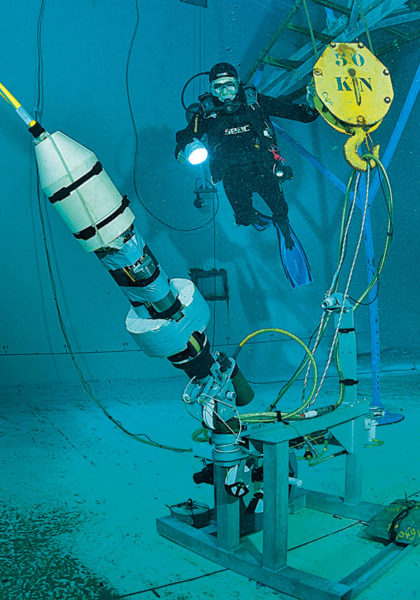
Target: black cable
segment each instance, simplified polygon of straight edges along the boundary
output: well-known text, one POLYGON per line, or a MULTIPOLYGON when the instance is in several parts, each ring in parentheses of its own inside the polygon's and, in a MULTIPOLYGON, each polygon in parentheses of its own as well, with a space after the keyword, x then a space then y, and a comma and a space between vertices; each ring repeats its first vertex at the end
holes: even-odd
POLYGON ((219 570, 208 573, 187 579, 179 581, 172 582, 167 584, 164 584, 150 588, 118 596, 117 597, 118 600, 142 594, 148 592, 153 592, 156 590, 169 587, 180 584, 195 581, 199 579, 214 575, 223 572, 230 570, 225 568, 219 570))
POLYGON ((42 114, 44 101, 43 92, 43 57, 41 49, 42 45, 42 26, 44 14, 46 0, 42 0, 38 16, 36 37, 37 53, 37 98, 35 116, 36 120, 38 120, 39 115, 42 114))
POLYGON ((182 449, 167 446, 154 441, 146 433, 132 433, 123 426, 121 422, 115 419, 95 396, 92 391, 89 384, 84 377, 83 373, 73 351, 70 339, 69 339, 57 295, 57 289, 52 267, 51 259, 46 236, 45 222, 41 202, 39 175, 37 170, 37 198, 43 236, 45 252, 49 276, 52 289, 54 302, 61 330, 72 361, 77 372, 80 380, 85 390, 91 398, 101 409, 104 415, 115 425, 126 434, 140 442, 147 443, 153 446, 178 452, 190 452, 190 449, 182 449), (145 440, 141 439, 143 436, 145 440))
MULTIPOLYGON (((57 295, 57 288, 52 265, 51 256, 48 246, 45 220, 42 208, 39 173, 37 168, 36 173, 36 189, 37 201, 48 271, 53 295, 54 302, 61 330, 63 336, 71 358, 80 380, 85 390, 92 399, 101 409, 106 417, 114 424, 125 433, 141 442, 146 443, 159 448, 172 450, 178 452, 190 452, 190 449, 181 449, 168 446, 153 441, 147 434, 141 433, 136 434, 129 431, 118 421, 113 417, 108 412, 98 399, 94 395, 76 359, 67 331, 57 295), (145 440, 141 439, 143 436, 145 440)), ((45 4, 45 0, 42 0, 38 21, 37 30, 37 57, 38 65, 37 76, 38 104, 43 96, 43 67, 41 39, 42 26, 45 4)))
POLYGON ((215 223, 215 218, 218 213, 220 206, 220 200, 216 186, 212 184, 211 180, 205 179, 204 180, 201 176, 196 178, 195 183, 195 188, 194 193, 198 194, 202 191, 206 191, 207 189, 211 189, 217 200, 216 208, 214 208, 214 197, 213 200, 212 210, 213 208, 212 217, 208 221, 194 229, 182 229, 171 227, 180 231, 189 232, 187 231, 192 231, 203 228, 207 225, 211 223, 215 223), (200 181, 202 181, 210 187, 208 188, 200 187, 198 183, 200 181))
POLYGON ((136 126, 129 88, 129 68, 131 56, 135 40, 139 25, 139 11, 138 0, 135 0, 136 12, 136 20, 134 28, 131 39, 126 61, 125 78, 126 89, 127 99, 131 121, 133 126, 135 141, 135 143, 133 173, 134 186, 136 194, 141 203, 137 190, 136 185, 136 166, 138 150, 138 138, 136 126))
POLYGON ((289 552, 297 549, 326 538, 332 535, 334 535, 357 525, 361 524, 366 525, 365 521, 359 520, 358 520, 337 530, 333 532, 325 534, 313 540, 309 540, 308 542, 305 542, 289 549, 289 552))
POLYGON ((153 213, 142 200, 137 187, 137 168, 138 146, 139 148, 137 129, 136 123, 132 106, 129 84, 129 69, 132 51, 139 25, 139 11, 138 0, 135 0, 136 10, 136 21, 131 40, 127 57, 125 75, 125 79, 127 99, 131 121, 133 126, 135 144, 133 164, 133 185, 136 196, 139 203, 148 214, 164 226, 175 231, 184 232, 193 232, 203 228, 213 221, 214 216, 204 223, 196 227, 188 228, 184 228, 176 227, 164 221, 153 213))
MULTIPOLYGON (((378 274, 377 280, 375 284, 375 295, 370 301, 366 302, 360 302, 356 299, 349 295, 348 297, 357 305, 364 306, 368 306, 377 300, 379 293, 380 277, 378 274)), ((383 174, 379 169, 378 176, 382 193, 383 198, 388 215, 388 220, 390 219, 391 215, 390 207, 386 200, 386 195, 383 183, 383 174)), ((391 220, 390 227, 390 232, 388 234, 392 241, 393 235, 393 223, 391 220)), ((381 262, 382 258, 381 256, 379 263, 381 262)))
MULTIPOLYGON (((285 385, 280 389, 279 396, 287 386, 291 380, 295 377, 297 373, 306 359, 306 352, 303 359, 292 375, 288 380, 260 381, 253 381, 247 377, 247 381, 252 384, 257 385, 262 384, 285 383, 285 385)), ((318 324, 310 336, 307 345, 309 347, 311 343, 313 338, 318 331, 320 325, 318 324)), ((266 342, 255 342, 258 343, 268 343, 266 342)), ((306 338, 300 338, 303 340, 306 338)))
MULTIPOLYGON (((286 380, 286 379, 275 380, 269 381, 254 381, 247 377, 247 381, 251 384, 256 385, 280 384, 288 384, 290 380, 290 378, 286 380)), ((335 378, 336 378, 336 374, 327 375, 325 377, 326 379, 335 378)), ((299 382, 305 381, 305 377, 301 376, 303 377, 298 378, 294 381, 299 382)), ((296 370, 294 374, 295 376, 296 372, 296 370)))
MULTIPOLYGON (((67 356, 70 352, 46 352, 18 353, 0 352, 0 359, 3 357, 24 357, 31 356, 31 357, 38 356, 67 356)), ((89 355, 93 354, 98 355, 102 354, 125 353, 134 352, 142 353, 143 351, 139 349, 131 349, 129 350, 117 350, 73 351, 73 355, 89 355)), ((379 373, 384 374, 402 372, 418 371, 417 367, 415 366, 405 369, 382 369, 379 373)), ((285 383, 286 380, 267 381, 252 381, 247 378, 247 380, 255 385, 261 385, 273 383, 285 383)), ((238 344, 220 344, 222 345, 215 344, 214 348, 234 345, 236 348, 238 344)), ((371 374, 371 371, 359 371, 359 376, 371 374)), ((326 378, 334 377, 334 375, 327 375, 326 378)), ((301 381, 304 379, 301 378, 296 381, 301 381)))
MULTIPOLYGON (((378 175, 381 189, 388 215, 388 220, 392 216, 391 213, 390 207, 386 199, 386 194, 383 183, 383 175, 381 171, 379 169, 378 175)), ((393 221, 391 220, 390 226, 391 224, 389 235, 392 241, 394 232, 393 229, 393 221)))
MULTIPOLYGON (((105 354, 126 353, 133 352, 140 353, 144 352, 139 348, 132 348, 134 349, 112 350, 96 350, 84 351, 82 350, 73 352, 74 355, 89 355, 93 354, 96 355, 105 354)), ((68 352, 63 351, 61 352, 37 352, 15 353, 1 352, 0 356, 59 356, 63 356, 68 355, 68 352)))
MULTIPOLYGON (((130 593, 117 596, 117 600, 120 600, 142 594, 148 592, 154 592, 157 590, 177 585, 194 581, 230 570, 231 569, 225 568, 187 579, 186 579, 156 586, 130 593)), ((293 547, 287 551, 290 552, 330 536, 334 535, 359 524, 366 524, 362 521, 358 520, 335 531, 323 535, 313 540, 308 541, 293 547)))
MULTIPOLYGON (((213 196, 213 256, 213 269, 216 269, 216 224, 215 215, 217 211, 215 213, 214 198, 213 196)), ((213 303, 213 318, 212 341, 212 352, 214 349, 216 328, 216 301, 214 298, 213 303)), ((216 298, 216 278, 214 278, 214 284, 213 297, 216 298)), ((218 200, 218 195, 217 198, 218 200)))
POLYGON ((349 295, 348 296, 349 299, 353 301, 355 305, 364 306, 368 306, 372 304, 377 300, 379 293, 379 286, 380 280, 379 275, 375 284, 375 294, 373 298, 367 302, 361 302, 349 295))

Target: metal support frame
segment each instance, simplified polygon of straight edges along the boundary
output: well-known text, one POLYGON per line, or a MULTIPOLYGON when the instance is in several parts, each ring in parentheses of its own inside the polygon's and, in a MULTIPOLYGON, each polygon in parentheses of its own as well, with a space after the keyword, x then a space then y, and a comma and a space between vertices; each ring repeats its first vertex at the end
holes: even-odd
MULTIPOLYGON (((251 444, 257 443, 263 452, 264 486, 264 512, 262 528, 263 542, 262 553, 247 535, 241 536, 241 522, 240 499, 228 495, 224 485, 224 479, 227 467, 215 464, 215 509, 216 519, 203 529, 197 529, 171 516, 157 519, 157 530, 162 536, 230 569, 275 589, 303 600, 348 600, 381 575, 390 564, 403 556, 411 547, 390 543, 374 557, 338 582, 333 581, 287 565, 287 542, 289 509, 295 511, 306 507, 319 511, 358 520, 368 520, 382 509, 381 505, 361 502, 361 456, 364 419, 367 409, 366 403, 359 403, 315 419, 296 422, 293 428, 281 423, 260 428, 247 436, 251 444), (329 430, 345 448, 347 452, 344 495, 339 497, 309 490, 298 490, 289 508, 288 474, 289 441, 298 435, 308 435, 315 430, 329 430)), ((255 521, 254 533, 262 529, 260 524, 255 521)))
POLYGON ((239 504, 236 498, 228 494, 225 489, 226 467, 214 463, 214 470, 215 505, 217 524, 217 543, 220 548, 226 551, 232 551, 239 547, 240 543, 240 525, 239 504))
POLYGON ((390 32, 406 41, 411 41, 411 34, 398 30, 395 26, 412 22, 420 20, 420 11, 411 11, 409 12, 405 12, 399 13, 392 17, 388 17, 375 24, 371 25, 371 30, 382 29, 389 29, 390 32))
POLYGON ((287 550, 289 513, 306 508, 358 520, 368 520, 382 510, 382 505, 362 502, 362 455, 365 433, 365 417, 368 411, 367 403, 357 401, 357 353, 353 307, 341 293, 335 293, 323 301, 323 309, 334 313, 335 325, 338 330, 338 360, 343 394, 340 407, 315 418, 304 418, 293 421, 293 426, 288 422, 252 426, 240 436, 245 445, 239 445, 234 434, 212 433, 212 453, 215 508, 209 513, 215 517, 201 530, 172 516, 157 519, 157 529, 162 536, 226 567, 277 590, 304 600, 349 600, 380 575, 396 559, 401 557, 412 546, 390 543, 375 556, 338 582, 301 570, 289 567, 287 550), (293 440, 308 439, 315 432, 321 432, 344 450, 330 456, 346 455, 343 496, 337 496, 299 488, 289 496, 289 473, 290 449, 293 440), (241 498, 231 494, 225 484, 228 471, 233 465, 242 466, 255 454, 262 463, 263 491, 263 515, 247 514, 241 498), (257 548, 250 534, 262 532, 262 551, 257 548))
POLYGON ((260 65, 264 63, 264 59, 268 54, 278 39, 282 32, 286 30, 288 25, 293 17, 301 7, 303 0, 295 0, 295 2, 282 22, 273 35, 269 42, 261 52, 259 53, 257 61, 254 63, 253 67, 249 70, 244 79, 245 82, 249 81, 253 76, 258 69, 259 69, 260 65))
POLYGON ((351 7, 348 12, 349 16, 347 26, 349 31, 354 31, 357 21, 359 18, 359 4, 357 0, 352 0, 351 7))

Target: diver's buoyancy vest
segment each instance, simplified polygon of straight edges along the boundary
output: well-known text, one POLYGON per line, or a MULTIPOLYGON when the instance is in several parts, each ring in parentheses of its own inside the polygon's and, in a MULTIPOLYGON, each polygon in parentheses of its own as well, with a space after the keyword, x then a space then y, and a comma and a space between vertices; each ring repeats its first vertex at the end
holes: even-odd
MULTIPOLYGON (((274 132, 274 128, 268 116, 264 115, 263 111, 258 101, 258 93, 256 87, 252 85, 244 85, 240 87, 244 93, 246 101, 246 106, 249 107, 246 117, 257 135, 261 145, 261 157, 268 167, 272 165, 272 155, 268 153, 269 148, 276 144, 276 137, 274 132)), ((213 95, 207 92, 198 97, 202 112, 202 118, 207 120, 207 128, 209 141, 211 146, 215 147, 222 141, 223 135, 223 128, 220 128, 218 116, 229 116, 221 111, 220 108, 216 103, 213 95)), ((237 113, 231 113, 233 118, 237 113)), ((217 160, 216 156, 212 157, 217 160)))
MULTIPOLYGON (((275 138, 274 129, 272 124, 268 116, 264 115, 260 105, 258 102, 258 93, 256 87, 252 85, 241 86, 245 96, 247 106, 251 108, 247 115, 250 120, 252 125, 257 133, 261 136, 275 138), (264 136, 264 131, 266 132, 264 136)), ((199 102, 202 110, 202 116, 206 119, 216 118, 222 106, 216 106, 215 99, 211 93, 207 92, 198 97, 199 102)))

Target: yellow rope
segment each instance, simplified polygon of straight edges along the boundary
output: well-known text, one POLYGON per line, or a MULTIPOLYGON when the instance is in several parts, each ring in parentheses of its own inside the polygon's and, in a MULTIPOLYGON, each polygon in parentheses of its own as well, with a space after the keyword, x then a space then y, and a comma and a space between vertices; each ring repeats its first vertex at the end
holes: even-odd
POLYGON ((263 333, 275 332, 280 333, 289 337, 296 341, 304 349, 308 356, 313 368, 314 378, 311 391, 308 397, 299 408, 289 413, 282 414, 282 419, 292 418, 302 411, 310 402, 315 392, 318 377, 317 372, 317 366, 313 355, 310 349, 306 346, 302 340, 292 333, 282 329, 276 328, 264 328, 256 331, 250 334, 240 342, 239 347, 241 348, 250 340, 263 333))

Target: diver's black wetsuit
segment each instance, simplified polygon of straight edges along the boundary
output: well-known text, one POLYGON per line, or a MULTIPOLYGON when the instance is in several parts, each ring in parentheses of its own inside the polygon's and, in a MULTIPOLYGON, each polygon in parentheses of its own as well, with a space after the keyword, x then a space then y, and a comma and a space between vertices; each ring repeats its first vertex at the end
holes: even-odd
POLYGON ((186 128, 176 133, 176 156, 195 138, 200 139, 206 134, 209 154, 211 174, 214 181, 223 180, 224 189, 235 214, 237 224, 248 225, 256 221, 256 212, 252 205, 252 193, 259 193, 273 213, 273 218, 280 226, 286 238, 288 231, 288 208, 275 171, 280 159, 273 127, 269 117, 274 116, 304 122, 312 122, 319 114, 305 105, 295 105, 283 97, 275 98, 259 94, 254 87, 241 85, 234 101, 236 106, 233 112, 227 112, 223 103, 209 94, 201 96, 201 108, 194 116, 186 128))

